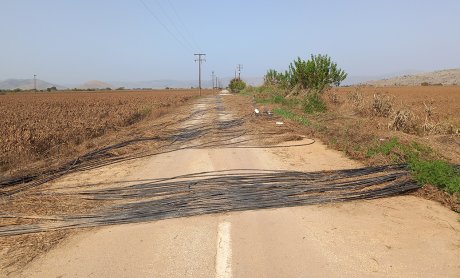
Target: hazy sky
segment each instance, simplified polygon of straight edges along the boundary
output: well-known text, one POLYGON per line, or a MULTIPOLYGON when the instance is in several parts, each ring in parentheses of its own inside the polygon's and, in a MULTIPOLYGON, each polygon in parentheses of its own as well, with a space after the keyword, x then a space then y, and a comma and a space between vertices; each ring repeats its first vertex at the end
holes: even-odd
POLYGON ((162 79, 177 79, 190 80, 196 78, 197 68, 193 54, 199 50, 207 54, 207 62, 203 64, 203 74, 207 79, 213 69, 221 77, 233 75, 236 64, 244 64, 243 76, 263 76, 268 68, 283 70, 297 56, 308 57, 310 53, 328 54, 351 75, 379 75, 411 70, 429 71, 439 69, 460 67, 460 0, 380 0, 292 1, 286 0, 280 1, 156 0, 143 0, 151 12, 138 0, 0 0, 0 80, 11 78, 31 78, 35 72, 41 79, 60 84, 74 84, 93 79, 105 81, 132 81, 162 79))

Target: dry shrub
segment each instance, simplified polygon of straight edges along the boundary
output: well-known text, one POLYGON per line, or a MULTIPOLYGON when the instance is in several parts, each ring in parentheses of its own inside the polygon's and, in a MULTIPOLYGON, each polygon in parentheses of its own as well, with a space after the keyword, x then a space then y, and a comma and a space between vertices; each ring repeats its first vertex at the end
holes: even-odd
POLYGON ((428 121, 426 121, 421 127, 425 135, 442 134, 448 133, 448 125, 445 125, 440 123, 436 123, 428 121))
POLYGON ((383 117, 389 117, 391 114, 393 110, 394 97, 389 96, 391 95, 379 93, 376 93, 373 95, 372 112, 374 116, 383 117))
POLYGON ((425 119, 425 120, 421 127, 423 131, 423 133, 428 135, 433 134, 439 134, 444 133, 447 131, 447 127, 442 125, 443 124, 438 123, 433 120, 434 113, 434 109, 435 109, 432 101, 427 104, 426 102, 423 102, 424 107, 425 119))
POLYGON ((359 87, 354 90, 354 91, 349 93, 347 96, 348 101, 351 103, 355 112, 361 115, 366 115, 368 111, 368 109, 366 101, 363 93, 362 93, 360 88, 359 87))
POLYGON ((329 91, 328 91, 326 95, 327 95, 327 98, 329 102, 335 105, 338 105, 340 103, 340 99, 336 90, 331 90, 329 91))
POLYGON ((398 131, 402 131, 406 133, 412 133, 416 132, 417 128, 417 118, 415 114, 408 108, 403 108, 394 113, 388 126, 389 128, 390 129, 398 131))
POLYGON ((449 124, 447 128, 447 134, 449 134, 460 135, 460 127, 455 127, 451 124, 449 124))
POLYGON ((431 102, 427 104, 428 103, 423 102, 424 106, 424 110, 427 118, 431 118, 434 114, 434 110, 435 108, 433 104, 433 101, 431 101, 431 102))

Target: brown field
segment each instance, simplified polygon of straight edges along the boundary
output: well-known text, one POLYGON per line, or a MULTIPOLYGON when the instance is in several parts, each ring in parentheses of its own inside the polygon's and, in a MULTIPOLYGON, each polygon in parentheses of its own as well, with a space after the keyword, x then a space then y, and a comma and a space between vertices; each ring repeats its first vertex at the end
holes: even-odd
POLYGON ((154 118, 166 113, 175 107, 198 95, 198 90, 152 90, 154 91, 80 92, 37 93, 21 93, 0 95, 0 133, 0 176, 8 176, 30 166, 35 162, 58 157, 71 157, 79 150, 91 148, 91 140, 133 125, 145 118, 154 118))
MULTIPOLYGON (((317 133, 326 141, 330 141, 338 148, 345 151, 354 158, 363 159, 360 149, 370 143, 372 138, 388 139, 394 137, 407 142, 415 141, 433 148, 439 156, 452 163, 460 164, 460 86, 408 86, 404 87, 349 87, 332 89, 326 93, 325 98, 329 110, 334 112, 339 118, 328 121, 324 128, 324 132, 317 133)), ((391 163, 391 161, 380 161, 379 163, 391 163)))
MULTIPOLYGON (((387 93, 395 97, 395 106, 407 106, 412 109, 419 115, 424 116, 425 112, 425 104, 428 106, 432 106, 434 116, 439 120, 446 122, 450 122, 453 124, 460 124, 460 86, 403 86, 399 87, 363 87, 357 90, 370 97, 375 93, 387 93)), ((336 90, 340 93, 349 93, 356 91, 358 87, 343 87, 336 90)))

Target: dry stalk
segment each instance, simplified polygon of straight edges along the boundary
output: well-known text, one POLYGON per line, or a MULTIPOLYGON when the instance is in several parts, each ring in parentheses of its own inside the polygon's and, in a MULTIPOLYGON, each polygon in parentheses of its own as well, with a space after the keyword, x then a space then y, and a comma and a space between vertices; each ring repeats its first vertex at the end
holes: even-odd
POLYGON ((388 128, 394 130, 398 131, 402 131, 406 133, 412 133, 416 131, 416 120, 417 118, 415 114, 408 108, 403 108, 394 113, 393 115, 389 124, 388 123, 388 128))
POLYGON ((374 93, 373 97, 372 110, 374 116, 383 117, 389 117, 391 114, 393 110, 394 97, 391 97, 390 95, 377 92, 378 93, 374 93))

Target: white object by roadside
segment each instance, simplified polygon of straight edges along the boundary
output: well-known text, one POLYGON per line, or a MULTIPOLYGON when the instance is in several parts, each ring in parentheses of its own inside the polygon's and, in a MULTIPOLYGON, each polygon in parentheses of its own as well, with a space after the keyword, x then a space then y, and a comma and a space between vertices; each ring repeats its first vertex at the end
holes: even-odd
POLYGON ((255 111, 254 112, 257 114, 261 113, 260 112, 257 108, 253 110, 255 111))
POLYGON ((276 122, 276 125, 283 125, 285 123, 281 122, 276 122))

